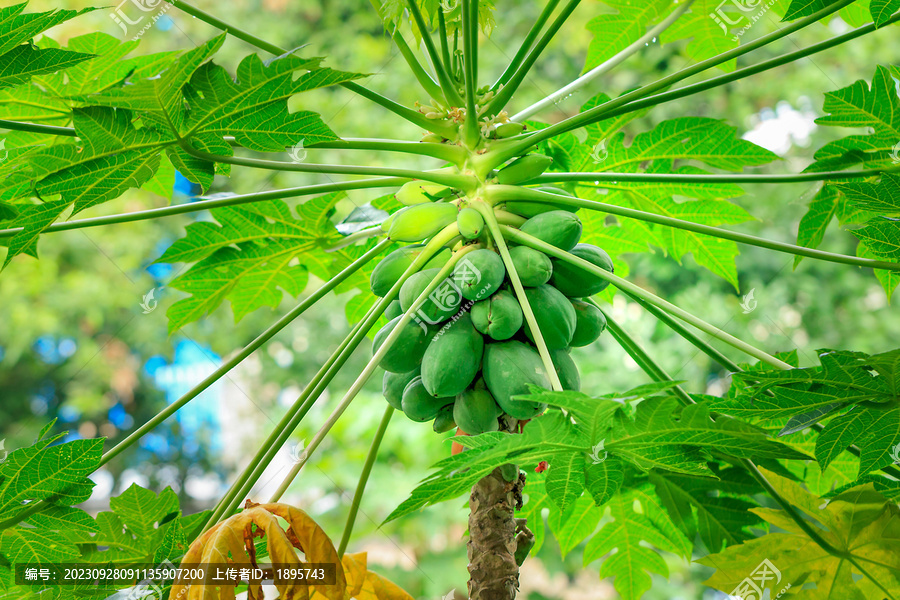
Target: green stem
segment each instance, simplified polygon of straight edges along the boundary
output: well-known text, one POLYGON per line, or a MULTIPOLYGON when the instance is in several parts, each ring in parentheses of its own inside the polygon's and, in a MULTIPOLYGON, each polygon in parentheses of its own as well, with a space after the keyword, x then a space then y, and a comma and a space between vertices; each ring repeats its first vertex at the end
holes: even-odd
POLYGON ((504 108, 517 90, 543 51, 578 5, 581 0, 568 0, 556 18, 528 55, 503 88, 499 90, 494 98, 488 105, 485 114, 494 115, 504 108))
POLYGON ((449 144, 372 139, 356 138, 344 138, 339 140, 318 143, 308 146, 308 148, 327 148, 357 150, 374 150, 405 153, 436 158, 458 165, 462 164, 466 157, 466 152, 458 146, 449 144))
POLYGON ((505 70, 491 88, 494 91, 506 84, 521 65, 546 22, 547 22, 558 4, 560 0, 548 0, 540 15, 524 38, 512 60, 509 63, 505 70))
MULTIPOLYGON (((813 182, 840 179, 864 178, 878 176, 886 172, 899 171, 895 166, 886 168, 877 168, 855 171, 829 171, 792 174, 746 174, 742 173, 710 174, 644 173, 586 172, 565 173, 565 172, 543 174, 525 183, 526 185, 553 182, 601 182, 668 183, 787 183, 813 182)), ((604 187, 598 185, 590 187, 604 187)))
POLYGON ((22 122, 6 120, 0 119, 0 129, 4 129, 37 133, 75 137, 77 134, 75 129, 70 127, 65 127, 45 125, 22 122))
MULTIPOLYGON (((411 179, 391 177, 322 184, 232 196, 224 198, 206 200, 127 213, 89 218, 51 224, 42 233, 47 233, 152 219, 224 207, 278 199, 298 197, 338 191, 400 186, 411 179)), ((11 237, 22 231, 21 227, 0 230, 0 239, 11 237)))
POLYGON ((399 31, 392 34, 392 39, 397 46, 417 80, 423 88, 426 93, 432 98, 439 101, 446 101, 441 87, 435 82, 427 71, 423 68, 402 36, 399 31))
MULTIPOLYGON (((739 80, 798 60, 839 45, 877 30, 873 22, 843 34, 818 43, 806 48, 789 53, 703 81, 674 90, 653 95, 631 102, 604 115, 604 119, 611 118, 685 97, 739 80)), ((882 26, 895 23, 900 21, 900 11, 885 22, 882 26)))
POLYGON ((464 127, 464 139, 467 146, 472 149, 476 148, 481 137, 476 106, 477 56, 477 0, 461 0, 462 8, 463 41, 464 57, 464 72, 466 96, 466 117, 464 127), (471 11, 475 12, 475 28, 473 31, 471 11))
MULTIPOLYGON (((355 381, 304 450, 302 458, 295 463, 269 501, 277 502, 287 490, 300 471, 339 419, 362 389, 384 356, 400 336, 401 332, 421 306, 450 273, 457 262, 470 251, 474 250, 475 246, 466 246, 453 254, 451 258, 438 272, 433 279, 405 312, 355 381)), ((443 238, 451 228, 456 229, 454 224, 434 239, 443 238)))
POLYGON ((568 252, 563 251, 532 236, 507 226, 500 226, 504 236, 518 243, 540 250, 546 254, 559 258, 596 276, 609 282, 620 289, 643 299, 653 304, 697 328, 746 353, 772 366, 788 369, 792 367, 779 359, 721 330, 692 314, 647 291, 640 287, 568 252))
POLYGON ((272 325, 234 356, 186 393, 103 455, 98 466, 104 465, 161 423, 227 373, 327 294, 388 247, 390 241, 384 240, 345 268, 272 325))
POLYGON ((501 227, 507 227, 498 223, 491 207, 484 202, 476 201, 469 204, 481 213, 495 243, 505 266, 523 313, 525 320, 533 335, 534 342, 537 348, 549 380, 554 391, 562 391, 562 386, 543 336, 527 297, 503 236, 501 227))
POLYGON ((242 498, 246 497, 271 460, 296 428, 336 374, 343 366, 391 301, 397 296, 404 282, 421 268, 448 241, 458 233, 456 225, 452 224, 432 239, 385 296, 378 301, 333 354, 303 391, 282 421, 287 421, 286 425, 279 424, 269 437, 251 462, 220 503, 220 507, 207 524, 207 528, 216 522, 221 516, 230 514, 236 509, 242 498))
POLYGON ((693 4, 695 0, 687 0, 662 21, 615 55, 555 92, 511 117, 510 120, 518 122, 522 121, 553 105, 558 101, 577 91, 595 79, 607 73, 633 55, 645 49, 650 42, 658 37, 681 17, 693 4))
POLYGON ((432 63, 445 99, 452 106, 462 107, 464 103, 456 88, 455 84, 449 76, 441 61, 440 56, 436 49, 429 29, 418 7, 416 0, 407 0, 407 4, 410 12, 418 27, 428 55, 432 63))
POLYGON ((442 61, 445 69, 449 71, 450 76, 455 82, 455 74, 453 71, 453 67, 448 45, 448 37, 443 7, 441 6, 438 11, 439 38, 440 42, 442 61))
POLYGON ((385 233, 380 225, 375 226, 363 229, 348 235, 342 239, 326 246, 325 249, 328 252, 349 246, 361 240, 379 236, 385 233))
POLYGON ((589 200, 574 198, 569 196, 547 193, 536 190, 514 186, 491 186, 485 193, 492 204, 510 200, 523 201, 548 202, 567 206, 580 207, 666 226, 790 254, 803 256, 820 260, 862 267, 892 271, 900 271, 900 263, 894 263, 850 256, 774 241, 759 237, 661 215, 589 200))
MULTIPOLYGON (((362 96, 396 114, 402 118, 429 131, 440 134, 447 138, 453 136, 453 130, 445 125, 426 118, 418 112, 401 105, 370 90, 352 81, 337 84, 348 90, 362 96)), ((181 0, 171 4, 184 12, 258 48, 266 51, 277 56, 287 54, 289 50, 277 46, 217 18, 212 15, 181 0)))
POLYGON ((378 451, 389 423, 395 410, 392 406, 388 405, 383 416, 371 445, 351 503, 350 509, 338 548, 338 556, 343 557, 349 542, 359 508, 372 468, 377 457, 378 451))
POLYGON ((475 186, 475 178, 467 176, 443 174, 432 172, 393 168, 294 163, 217 155, 198 150, 183 141, 181 146, 188 154, 204 160, 261 169, 295 172, 327 173, 351 175, 378 175, 403 177, 428 181, 451 187, 468 190, 475 186))
POLYGON ((515 156, 522 154, 534 145, 568 131, 579 128, 602 119, 607 118, 610 112, 631 102, 667 88, 680 81, 741 56, 787 36, 812 24, 854 2, 856 0, 839 0, 808 16, 793 22, 776 31, 682 70, 593 108, 538 131, 521 140, 517 140, 497 152, 492 161, 498 165, 515 156))

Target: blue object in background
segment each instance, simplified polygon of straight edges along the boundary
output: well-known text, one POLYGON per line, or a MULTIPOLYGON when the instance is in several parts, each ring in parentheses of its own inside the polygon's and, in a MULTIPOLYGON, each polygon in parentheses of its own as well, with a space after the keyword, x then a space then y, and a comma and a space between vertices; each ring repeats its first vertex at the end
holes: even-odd
POLYGON ((189 201, 194 201, 201 192, 202 190, 200 185, 192 182, 185 178, 181 173, 175 170, 174 192, 188 197, 189 201))
MULTIPOLYGON (((171 404, 208 376, 221 365, 221 358, 208 347, 202 347, 189 340, 183 340, 178 342, 175 348, 174 358, 171 364, 162 356, 151 357, 145 364, 144 370, 154 381, 157 387, 165 392, 167 401, 171 404)), ((191 449, 199 449, 198 441, 203 440, 208 449, 213 451, 221 449, 221 440, 217 434, 220 429, 220 420, 218 415, 221 396, 221 386, 218 382, 205 390, 176 413, 176 418, 180 425, 184 439, 182 449, 187 455, 191 449)))

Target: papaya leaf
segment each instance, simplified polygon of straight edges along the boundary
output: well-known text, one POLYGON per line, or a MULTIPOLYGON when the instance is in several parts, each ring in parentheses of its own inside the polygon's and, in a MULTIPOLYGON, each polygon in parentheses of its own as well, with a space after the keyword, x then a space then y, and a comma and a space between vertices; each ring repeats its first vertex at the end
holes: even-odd
POLYGON ((545 526, 543 514, 544 509, 552 510, 553 505, 546 494, 545 481, 546 475, 542 473, 528 473, 523 493, 525 500, 523 508, 517 512, 517 517, 526 519, 527 525, 533 534, 535 542, 530 552, 532 556, 536 555, 542 546, 545 538, 545 526))
POLYGON ((550 528, 560 547, 560 553, 563 558, 590 535, 594 532, 601 519, 602 511, 598 509, 589 495, 581 495, 564 510, 557 507, 551 507, 548 522, 550 528))
POLYGON ((817 524, 817 533, 838 552, 831 554, 810 539, 782 510, 758 508, 752 511, 783 531, 750 540, 699 560, 701 564, 715 568, 716 572, 705 584, 733 595, 742 589, 749 590, 747 579, 761 588, 767 588, 773 598, 789 585, 792 597, 820 600, 859 600, 900 595, 900 508, 877 492, 871 483, 855 487, 832 498, 826 503, 794 482, 767 471, 763 471, 781 497, 817 524), (759 575, 766 566, 767 576, 761 580, 759 575))
MULTIPOLYGON (((711 58, 737 47, 741 38, 731 33, 731 27, 745 27, 749 22, 750 16, 732 9, 731 3, 724 3, 720 0, 696 0, 687 14, 683 16, 663 34, 665 39, 670 42, 685 39, 690 40, 685 50, 688 56, 697 62, 711 58)), ((736 60, 729 60, 717 66, 722 70, 731 71, 736 67, 736 60)))
MULTIPOLYGON (((801 218, 798 229, 797 244, 809 248, 816 248, 821 244, 828 226, 835 216, 839 203, 843 198, 838 189, 830 185, 824 185, 811 201, 807 213, 801 218)), ((796 268, 804 257, 797 254, 794 258, 794 268, 796 268)))
POLYGON ((640 3, 634 3, 627 0, 603 0, 603 3, 616 12, 604 12, 588 21, 586 26, 593 36, 585 60, 584 72, 590 70, 617 54, 645 33, 646 29, 666 16, 673 7, 671 0, 651 0, 640 3))
POLYGON ((584 475, 585 463, 585 457, 582 452, 557 452, 547 456, 551 466, 547 474, 545 485, 548 496, 561 511, 565 511, 584 491, 585 479, 584 475))

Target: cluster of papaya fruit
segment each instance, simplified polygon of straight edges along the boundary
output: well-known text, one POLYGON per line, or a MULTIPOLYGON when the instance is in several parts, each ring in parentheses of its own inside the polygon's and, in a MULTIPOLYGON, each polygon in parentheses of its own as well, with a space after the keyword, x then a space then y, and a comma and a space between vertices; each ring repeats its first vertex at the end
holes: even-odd
MULTIPOLYGON (((418 272, 407 278, 385 313, 390 320, 375 336, 373 347, 376 352, 456 251, 469 247, 456 261, 450 274, 437 286, 401 330, 378 364, 384 369, 383 394, 387 401, 415 422, 432 422, 436 433, 458 428, 460 433, 473 435, 500 429, 503 418, 506 428, 539 415, 547 405, 514 399, 529 392, 528 384, 550 389, 551 383, 519 300, 526 299, 563 389, 578 390, 581 384, 578 370, 569 353, 572 347, 592 344, 606 328, 606 320, 600 309, 583 299, 604 290, 608 281, 528 246, 510 244, 506 263, 485 227, 481 213, 460 200, 444 199, 426 194, 430 201, 410 203, 404 188, 397 197, 412 206, 397 212, 385 226, 391 240, 415 242, 434 235, 456 220, 460 235, 451 247, 443 247, 418 272), (517 277, 523 294, 516 293, 512 277, 517 277)), ((597 246, 579 243, 583 225, 575 212, 532 202, 509 202, 495 209, 519 215, 519 230, 611 272, 614 268, 608 254, 597 246)), ((371 276, 371 289, 377 296, 385 296, 426 246, 419 243, 397 248, 377 265, 371 276)))

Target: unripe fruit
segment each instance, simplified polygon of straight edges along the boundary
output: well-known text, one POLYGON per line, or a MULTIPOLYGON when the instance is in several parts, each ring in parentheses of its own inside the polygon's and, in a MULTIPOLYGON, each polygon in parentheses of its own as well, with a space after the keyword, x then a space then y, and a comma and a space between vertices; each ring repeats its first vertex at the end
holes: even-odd
POLYGON ((434 203, 427 203, 414 205, 403 210, 395 216, 388 232, 388 238, 394 241, 409 242, 414 242, 422 240, 433 235, 456 220, 458 209, 454 204, 434 203))
POLYGON ((540 251, 524 246, 511 247, 509 251, 513 264, 523 286, 528 287, 537 287, 546 283, 550 280, 552 273, 552 263, 549 257, 540 251))
MULTIPOLYGON (((566 296, 580 298, 594 295, 606 289, 610 285, 608 281, 575 265, 561 259, 553 259, 554 272, 550 283, 566 296)), ((586 244, 578 244, 571 249, 570 253, 611 273, 614 271, 612 260, 606 252, 597 246, 586 244)))
POLYGON ((573 213, 560 210, 556 210, 536 215, 529 219, 520 227, 521 231, 539 239, 564 251, 572 250, 577 244, 582 232, 582 225, 580 219, 573 213))
POLYGON ((405 184, 400 188, 395 195, 396 199, 404 205, 409 206, 430 202, 435 200, 431 197, 446 189, 446 186, 442 186, 418 181, 412 181, 405 184))
POLYGON ((607 320, 601 310, 591 303, 575 299, 570 300, 576 313, 576 325, 574 334, 570 344, 574 347, 581 347, 589 345, 598 339, 607 326, 607 320))
POLYGON ((461 210, 457 217, 457 222, 459 229, 461 235, 467 239, 473 240, 479 237, 484 227, 484 221, 482 215, 476 210, 467 206, 461 210))
MULTIPOLYGON (((406 270, 424 249, 423 245, 418 244, 399 248, 388 255, 377 264, 370 277, 370 286, 375 296, 384 297, 392 287, 400 278, 406 270)), ((443 267, 449 260, 452 252, 448 249, 441 249, 421 268, 426 269, 443 267)))
POLYGON ((496 134, 498 138, 508 138, 517 135, 525 130, 525 125, 520 123, 509 122, 496 126, 496 134))
POLYGON ((552 158, 543 155, 535 154, 530 154, 517 159, 499 171, 497 177, 498 184, 516 184, 530 180, 542 174, 552 163, 552 158))

